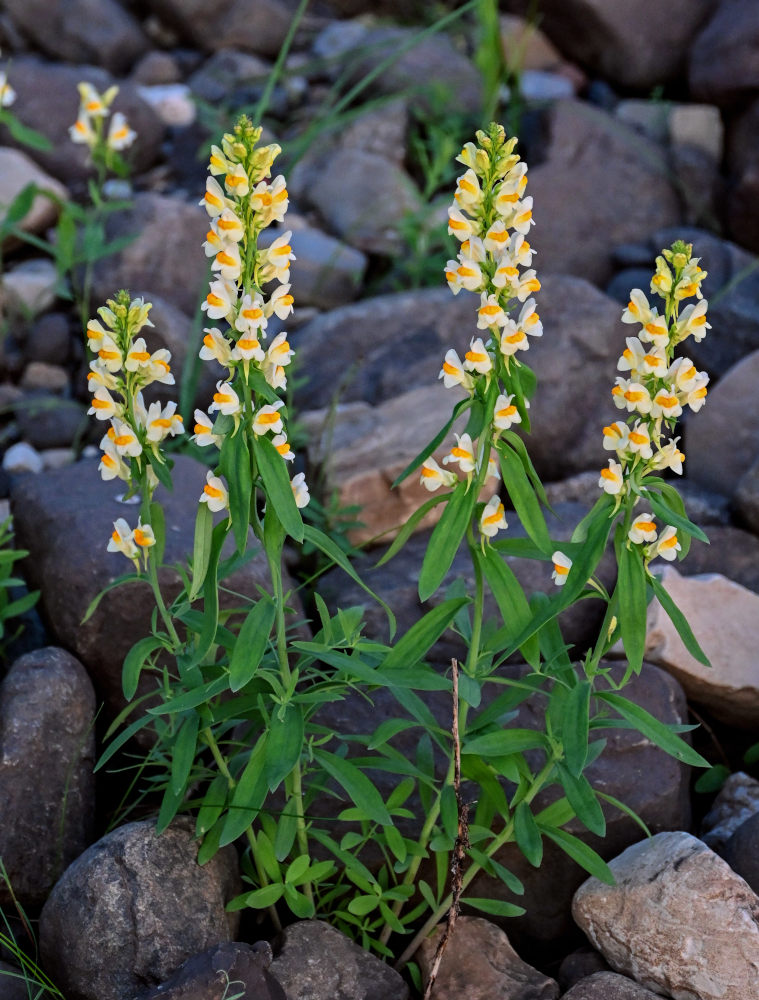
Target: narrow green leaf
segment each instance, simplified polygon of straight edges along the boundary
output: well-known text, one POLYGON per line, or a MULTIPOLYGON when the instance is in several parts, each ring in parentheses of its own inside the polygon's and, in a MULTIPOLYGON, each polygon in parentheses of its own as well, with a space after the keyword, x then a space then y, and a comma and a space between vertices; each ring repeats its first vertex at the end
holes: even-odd
MULTIPOLYGON (((162 565, 164 556, 166 541, 166 531, 164 511, 162 504, 154 500, 150 505, 150 523, 153 528, 156 544, 151 557, 155 559, 158 566, 162 565)), ((202 506, 207 507, 204 503, 202 506)))
POLYGON ((430 510, 441 503, 446 502, 450 494, 446 493, 433 496, 422 504, 417 510, 413 512, 403 525, 387 550, 377 562, 376 567, 383 565, 395 556, 415 530, 417 526, 430 510))
POLYGON ((648 579, 656 597, 675 627, 689 653, 699 662, 705 666, 711 667, 711 663, 695 637, 685 617, 657 576, 649 575, 648 579))
POLYGON ((229 662, 229 684, 231 691, 236 693, 248 683, 256 673, 265 653, 276 614, 276 609, 272 600, 268 598, 260 598, 254 605, 244 620, 229 662))
POLYGON ((210 557, 213 526, 213 515, 207 503, 198 504, 195 525, 192 564, 192 584, 188 598, 190 604, 197 598, 202 589, 208 567, 210 557))
MULTIPOLYGON (((247 894, 244 897, 244 906, 253 909, 265 909, 273 905, 280 900, 285 890, 284 885, 280 883, 278 884, 270 884, 247 894)), ((227 908, 228 911, 231 907, 231 903, 227 908)))
MULTIPOLYGON (((504 627, 511 640, 524 631, 533 616, 529 604, 522 588, 513 572, 504 559, 492 547, 486 546, 484 553, 477 549, 473 556, 479 563, 498 606, 504 623, 504 627)), ((537 667, 540 659, 538 639, 534 634, 519 648, 530 666, 537 667)))
POLYGON ((236 786, 226 816, 219 841, 219 847, 226 846, 246 831, 256 819, 267 794, 267 786, 263 769, 263 760, 266 748, 267 734, 262 734, 253 750, 236 786))
POLYGON ((173 749, 171 769, 171 788, 174 794, 178 795, 185 789, 195 758, 199 725, 199 716, 193 712, 182 724, 178 732, 173 749))
POLYGON ((621 801, 610 795, 596 790, 597 796, 607 802, 615 808, 627 815, 639 826, 646 837, 651 837, 652 833, 644 821, 636 814, 634 810, 621 801))
POLYGON ((128 582, 134 582, 144 580, 137 573, 126 573, 116 578, 100 591, 90 603, 79 625, 85 625, 95 612, 104 596, 112 590, 117 588, 128 582))
POLYGON ((300 511, 296 504, 285 461, 267 437, 261 436, 256 438, 254 445, 254 452, 269 501, 273 506, 280 521, 285 530, 294 540, 302 542, 304 538, 304 526, 300 511))
POLYGON ((469 739, 465 738, 461 748, 462 755, 469 755, 474 754, 485 757, 496 756, 502 756, 533 749, 546 749, 547 741, 544 734, 530 729, 504 729, 499 731, 487 733, 469 739))
POLYGON ((208 787, 198 812, 196 823, 196 837, 201 838, 210 831, 221 815, 227 800, 228 782, 226 777, 222 774, 217 774, 208 787))
POLYGON ((449 627, 459 609, 470 602, 468 597, 446 600, 430 610, 406 632, 402 638, 397 641, 380 666, 380 670, 387 673, 408 664, 415 664, 421 660, 428 651, 449 627))
POLYGON ((585 766, 588 750, 588 742, 591 683, 584 679, 570 690, 565 701, 562 734, 562 739, 567 769, 573 776, 580 776, 585 766))
POLYGON ((247 437, 240 429, 237 433, 228 434, 223 440, 219 460, 220 471, 226 480, 229 498, 229 511, 238 554, 244 552, 247 544, 250 516, 252 485, 251 468, 247 437))
POLYGON ((280 717, 280 711, 275 711, 270 720, 268 730, 268 738, 264 763, 264 770, 269 791, 274 792, 297 764, 303 751, 304 737, 304 721, 300 706, 290 703, 280 717))
POLYGON ((636 674, 640 672, 645 651, 647 602, 646 597, 646 575, 641 553, 637 546, 627 547, 626 539, 622 538, 618 547, 619 565, 619 574, 616 591, 618 599, 617 609, 625 653, 630 667, 636 674))
POLYGON ((150 715, 176 714, 184 712, 208 701, 227 689, 227 677, 222 676, 147 710, 150 715))
POLYGON ((348 904, 348 911, 356 916, 365 916, 379 907, 380 903, 380 898, 375 895, 354 896, 348 904))
POLYGON ((541 863, 543 851, 541 832, 536 823, 529 806, 526 802, 521 802, 516 808, 514 816, 514 832, 516 843, 530 864, 537 868, 541 863))
POLYGON ((175 793, 170 783, 166 787, 160 808, 156 824, 156 833, 159 835, 165 831, 178 812, 184 800, 184 789, 181 789, 179 793, 175 793))
POLYGON ((131 647, 124 660, 122 668, 122 689, 126 700, 130 701, 136 695, 140 674, 149 655, 164 646, 162 641, 155 636, 151 635, 140 640, 131 647))
POLYGON ((685 516, 678 513, 656 493, 650 490, 644 490, 641 495, 650 503, 655 514, 665 522, 709 545, 709 539, 703 531, 685 516))
POLYGON ((465 904, 488 914, 505 917, 514 917, 523 915, 526 911, 523 907, 517 905, 503 900, 477 897, 462 897, 461 902, 465 904))
MULTIPOLYGON (((7 619, 21 615, 32 608, 36 603, 41 592, 36 590, 27 593, 21 597, 8 603, 2 610, 2 615, 3 619, 7 619)), ((19 581, 22 585, 24 581, 19 581)))
POLYGON ((576 776, 571 774, 567 768, 558 763, 558 773, 560 781, 569 802, 578 818, 590 832, 602 837, 606 834, 606 824, 604 816, 593 789, 587 779, 582 775, 576 776))
POLYGON ((274 842, 274 850, 276 858, 279 862, 283 862, 289 855, 295 840, 297 832, 297 817, 294 811, 285 811, 278 816, 277 827, 274 842))
POLYGON ((539 502, 525 472, 521 459, 505 442, 499 442, 498 451, 503 480, 517 514, 528 535, 543 553, 550 555, 554 549, 539 502))
POLYGON ((14 139, 31 149, 41 152, 45 152, 50 151, 53 147, 53 143, 44 135, 36 130, 25 125, 11 112, 2 116, 2 124, 6 125, 14 139))
POLYGON ((435 593, 449 570, 470 522, 476 500, 473 488, 466 489, 466 485, 463 481, 456 487, 447 504, 439 521, 434 529, 426 550, 420 574, 418 587, 420 600, 425 601, 435 593))
POLYGON ((360 808, 370 820, 381 825, 392 825, 392 820, 379 793, 374 785, 365 774, 349 761, 322 749, 314 749, 314 757, 327 773, 342 786, 354 804, 360 808))
POLYGON ((211 550, 203 588, 204 601, 203 612, 203 626, 198 637, 195 653, 197 662, 201 662, 208 652, 215 641, 219 618, 218 566, 220 553, 228 532, 228 522, 222 521, 214 527, 212 534, 211 550))
POLYGON ((606 884, 611 885, 615 884, 614 876, 606 863, 594 850, 578 838, 560 829, 545 827, 542 832, 556 843, 565 853, 591 874, 606 884))
POLYGON ((710 763, 706 760, 668 727, 640 706, 614 692, 596 691, 595 697, 610 705, 638 731, 666 752, 682 762, 697 767, 710 767, 710 763))
POLYGON ((308 854, 301 854, 290 863, 285 873, 285 882, 293 885, 297 885, 301 883, 304 875, 308 870, 310 863, 310 859, 308 854))

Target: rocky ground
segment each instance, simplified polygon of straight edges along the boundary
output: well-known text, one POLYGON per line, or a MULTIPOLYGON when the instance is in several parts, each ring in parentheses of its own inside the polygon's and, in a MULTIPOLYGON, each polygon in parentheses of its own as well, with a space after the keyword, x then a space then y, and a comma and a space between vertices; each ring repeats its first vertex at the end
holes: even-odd
MULTIPOLYGON (((681 484, 689 514, 711 537, 664 579, 714 664, 709 672, 693 661, 656 605, 650 612, 646 665, 628 695, 666 722, 704 721, 694 738, 703 754, 733 771, 716 800, 692 791, 692 774, 635 733, 617 729, 588 774, 594 786, 631 805, 656 835, 648 841, 624 815, 610 810, 604 844, 584 834, 612 865, 618 885, 601 886, 555 849, 535 871, 515 852, 503 856, 525 882, 527 914, 500 927, 474 916, 461 919, 433 993, 434 997, 594 1000, 757 1000, 759 989, 759 781, 740 770, 759 723, 759 401, 759 6, 752 0, 511 0, 501 4, 500 35, 510 71, 498 115, 518 135, 530 177, 544 337, 529 349, 539 379, 530 449, 558 516, 551 531, 568 533, 596 498, 602 425, 610 420, 609 389, 627 332, 619 319, 631 286, 647 287, 655 254, 678 237, 691 241, 705 268, 711 332, 690 353, 711 378, 708 404, 684 424, 685 476, 681 484)), ((91 445, 81 325, 48 252, 12 237, 3 242, 0 287, 0 498, 12 511, 27 584, 42 591, 37 611, 10 652, 0 688, 0 854, 18 899, 39 921, 42 966, 70 1000, 230 997, 224 983, 242 981, 248 997, 398 1000, 410 994, 400 976, 319 921, 297 922, 270 944, 223 906, 239 889, 238 856, 228 847, 203 869, 195 865, 192 829, 180 820, 160 839, 148 815, 105 833, 117 810, 120 778, 92 774, 101 732, 123 706, 120 676, 124 653, 149 627, 151 605, 140 588, 109 595, 86 625, 79 624, 91 599, 124 568, 104 547, 113 521, 124 513, 112 484, 100 482, 91 445)), ((448 417, 451 399, 436 379, 447 348, 465 350, 473 331, 472 302, 441 287, 449 240, 438 235, 456 174, 425 168, 421 149, 457 151, 483 123, 484 78, 475 65, 477 26, 472 10, 418 41, 419 32, 446 12, 440 5, 314 0, 302 21, 264 121, 287 158, 297 328, 291 328, 302 380, 295 394, 309 479, 345 507, 362 506, 354 543, 367 542, 401 522, 424 497, 414 483, 392 494, 388 484, 448 417), (380 66, 371 83, 333 114, 342 97, 380 66)), ((207 145, 258 102, 295 12, 290 0, 5 0, 0 17, 3 62, 17 96, 12 112, 54 143, 47 153, 23 148, 0 124, 0 214, 30 180, 63 198, 83 199, 90 170, 83 149, 69 141, 81 81, 121 87, 115 103, 139 134, 131 152, 133 206, 108 216, 108 237, 132 239, 95 267, 92 292, 96 306, 123 286, 153 302, 154 346, 168 346, 188 385, 194 376, 205 282, 203 188, 207 145)), ((375 570, 377 548, 362 558, 368 582, 397 610, 401 632, 420 616, 415 580, 428 535, 421 531, 397 560, 375 570)), ((171 563, 191 551, 195 501, 205 475, 199 462, 178 456, 173 495, 164 495, 171 563)), ((54 243, 57 203, 39 196, 21 222, 27 234, 54 243)), ((318 587, 331 606, 361 601, 343 574, 330 573, 318 587)), ((565 623, 567 639, 581 645, 599 624, 587 602, 565 623)), ((529 589, 550 587, 549 572, 515 559, 513 569, 529 589)), ((237 589, 253 594, 263 569, 254 561, 242 571, 237 589)), ((20 981, 0 975, 0 1000, 27 995, 20 981)), ((202 377, 195 396, 205 409, 210 387, 202 377)), ((529 725, 538 708, 527 702, 519 725, 529 725)), ((458 650, 444 643, 436 652, 443 664, 458 650)), ((0 901, 12 915, 8 890, 0 885, 0 901)), ((13 957, 0 950, 0 974, 13 957)), ((383 628, 368 608, 369 629, 383 628)))

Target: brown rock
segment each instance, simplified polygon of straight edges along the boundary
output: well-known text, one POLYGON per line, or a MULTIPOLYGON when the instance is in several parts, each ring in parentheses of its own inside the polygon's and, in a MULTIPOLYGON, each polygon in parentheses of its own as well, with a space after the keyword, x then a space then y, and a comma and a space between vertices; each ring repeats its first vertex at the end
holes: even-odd
POLYGON ((530 170, 528 192, 534 199, 535 228, 529 240, 538 250, 537 264, 539 277, 549 272, 570 273, 601 284, 611 276, 611 254, 615 245, 644 239, 658 227, 680 222, 680 209, 677 197, 669 179, 669 169, 663 152, 654 144, 598 108, 572 100, 562 100, 553 105, 549 118, 550 140, 545 161, 530 170))
MULTIPOLYGON (((559 995, 558 984, 522 960, 512 947, 504 931, 483 918, 462 916, 458 919, 443 956, 431 996, 435 1000, 460 1000, 464 995, 470 1000, 491 1000, 496 996, 501 1000, 555 1000, 559 995)), ((427 979, 438 942, 443 932, 442 924, 424 941, 415 957, 419 963, 423 979, 427 979)))
POLYGON ((756 995, 757 959, 759 952, 759 898, 712 850, 685 832, 663 833, 630 847, 610 863, 617 885, 608 886, 593 878, 587 880, 574 896, 572 915, 614 969, 632 977, 643 986, 658 993, 709 1000, 746 1000, 756 995))
MULTIPOLYGON (((94 730, 95 698, 89 678, 81 664, 63 649, 49 647, 28 653, 15 661, 0 686, 0 853, 12 891, 24 906, 40 906, 67 865, 80 855, 92 839, 94 824, 94 730)), ((8 883, 0 880, 0 903, 12 904, 8 883)))
POLYGON ((55 59, 70 62, 86 62, 102 66, 115 73, 125 73, 137 58, 145 52, 148 44, 135 17, 116 0, 70 0, 65 4, 51 4, 45 0, 5 0, 5 9, 15 25, 41 50, 55 59))
POLYGON ((307 997, 311 1000, 408 1000, 408 988, 398 973, 375 956, 364 950, 340 932, 320 920, 298 921, 284 930, 280 946, 270 971, 283 987, 289 1000, 307 997))
MULTIPOLYGON (((594 73, 624 87, 648 89, 678 75, 683 70, 691 40, 714 6, 713 0, 676 0, 665 9, 657 0, 638 0, 633 4, 618 0, 544 0, 540 8, 540 27, 564 54, 594 73), (645 28, 645 43, 641 33, 645 28)), ((534 12, 528 0, 512 0, 507 6, 521 13, 534 12)))
POLYGON ((672 567, 667 566, 661 575, 661 582, 689 623, 695 636, 711 663, 711 667, 702 666, 688 651, 674 626, 656 599, 649 605, 645 656, 677 677, 689 698, 707 707, 718 718, 732 725, 750 727, 759 722, 759 663, 756 657, 756 622, 759 615, 759 596, 718 574, 684 578, 672 567))
POLYGON ((233 938, 240 915, 226 912, 224 907, 239 889, 238 861, 234 847, 224 848, 201 868, 196 861, 198 847, 191 819, 179 819, 160 836, 156 834, 154 821, 134 822, 118 828, 94 844, 67 869, 46 902, 40 918, 40 948, 45 970, 70 1000, 121 1000, 166 980, 187 958, 233 938))
POLYGON ((658 1000, 660 994, 655 994, 626 977, 610 972, 599 972, 578 982, 572 989, 563 996, 562 1000, 658 1000))
POLYGON ((277 55, 288 31, 296 5, 288 0, 256 0, 255 5, 244 0, 153 0, 152 7, 185 38, 200 48, 213 51, 226 48, 238 48, 269 56, 277 55))
MULTIPOLYGON (((59 199, 65 200, 69 194, 64 186, 40 168, 23 152, 10 148, 0 148, 0 218, 4 221, 7 208, 28 184, 33 183, 39 188, 50 192, 59 199)), ((20 228, 26 232, 39 233, 54 223, 59 213, 59 209, 55 202, 42 194, 37 194, 29 211, 20 222, 20 228)))
POLYGON ((742 521, 755 535, 759 535, 759 459, 757 459, 740 480, 734 496, 736 511, 742 521))
POLYGON ((696 38, 691 49, 689 80, 691 90, 695 98, 719 104, 725 104, 759 89, 759 10, 753 0, 721 0, 714 10, 714 14, 696 38))
POLYGON ((232 942, 219 945, 188 959, 170 978, 154 989, 139 995, 139 1000, 226 1000, 232 988, 235 992, 242 986, 245 1000, 286 1000, 286 995, 277 981, 268 971, 273 957, 269 943, 261 941, 252 946, 242 943, 232 942))
MULTIPOLYGON (((677 564, 679 572, 686 576, 720 573, 732 581, 759 594, 759 539, 753 534, 735 527, 712 525, 704 528, 711 544, 706 545, 697 540, 694 541, 686 559, 681 563, 677 564)), ((690 508, 686 498, 686 504, 690 516, 690 508)))
POLYGON ((759 349, 742 359, 725 375, 709 394, 708 403, 688 425, 687 457, 689 477, 705 486, 719 490, 727 495, 732 495, 746 470, 759 458, 759 407, 751 404, 759 375, 759 349))

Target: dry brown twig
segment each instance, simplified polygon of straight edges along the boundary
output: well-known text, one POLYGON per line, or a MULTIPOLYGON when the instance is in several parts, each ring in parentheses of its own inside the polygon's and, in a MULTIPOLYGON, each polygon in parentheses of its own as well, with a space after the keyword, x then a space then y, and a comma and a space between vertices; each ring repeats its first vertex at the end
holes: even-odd
POLYGON ((452 685, 453 709, 452 732, 454 752, 454 774, 453 779, 457 808, 458 824, 451 862, 451 891, 452 899, 445 928, 436 948, 426 983, 423 1000, 430 1000, 443 956, 454 929, 459 912, 466 851, 469 846, 468 829, 468 805, 463 802, 461 794, 461 755, 459 731, 458 662, 454 657, 452 661, 452 685))

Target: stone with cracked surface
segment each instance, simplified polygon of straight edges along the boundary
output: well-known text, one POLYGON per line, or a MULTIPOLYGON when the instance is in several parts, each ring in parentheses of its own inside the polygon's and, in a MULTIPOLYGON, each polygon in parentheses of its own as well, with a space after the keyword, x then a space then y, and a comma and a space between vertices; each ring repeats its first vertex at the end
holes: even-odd
POLYGON ((617 884, 610 887, 591 877, 578 889, 573 901, 573 917, 614 970, 633 977, 644 988, 682 1000, 754 1000, 759 980, 759 899, 742 878, 731 871, 727 864, 698 839, 685 832, 662 833, 630 847, 609 863, 617 884))

